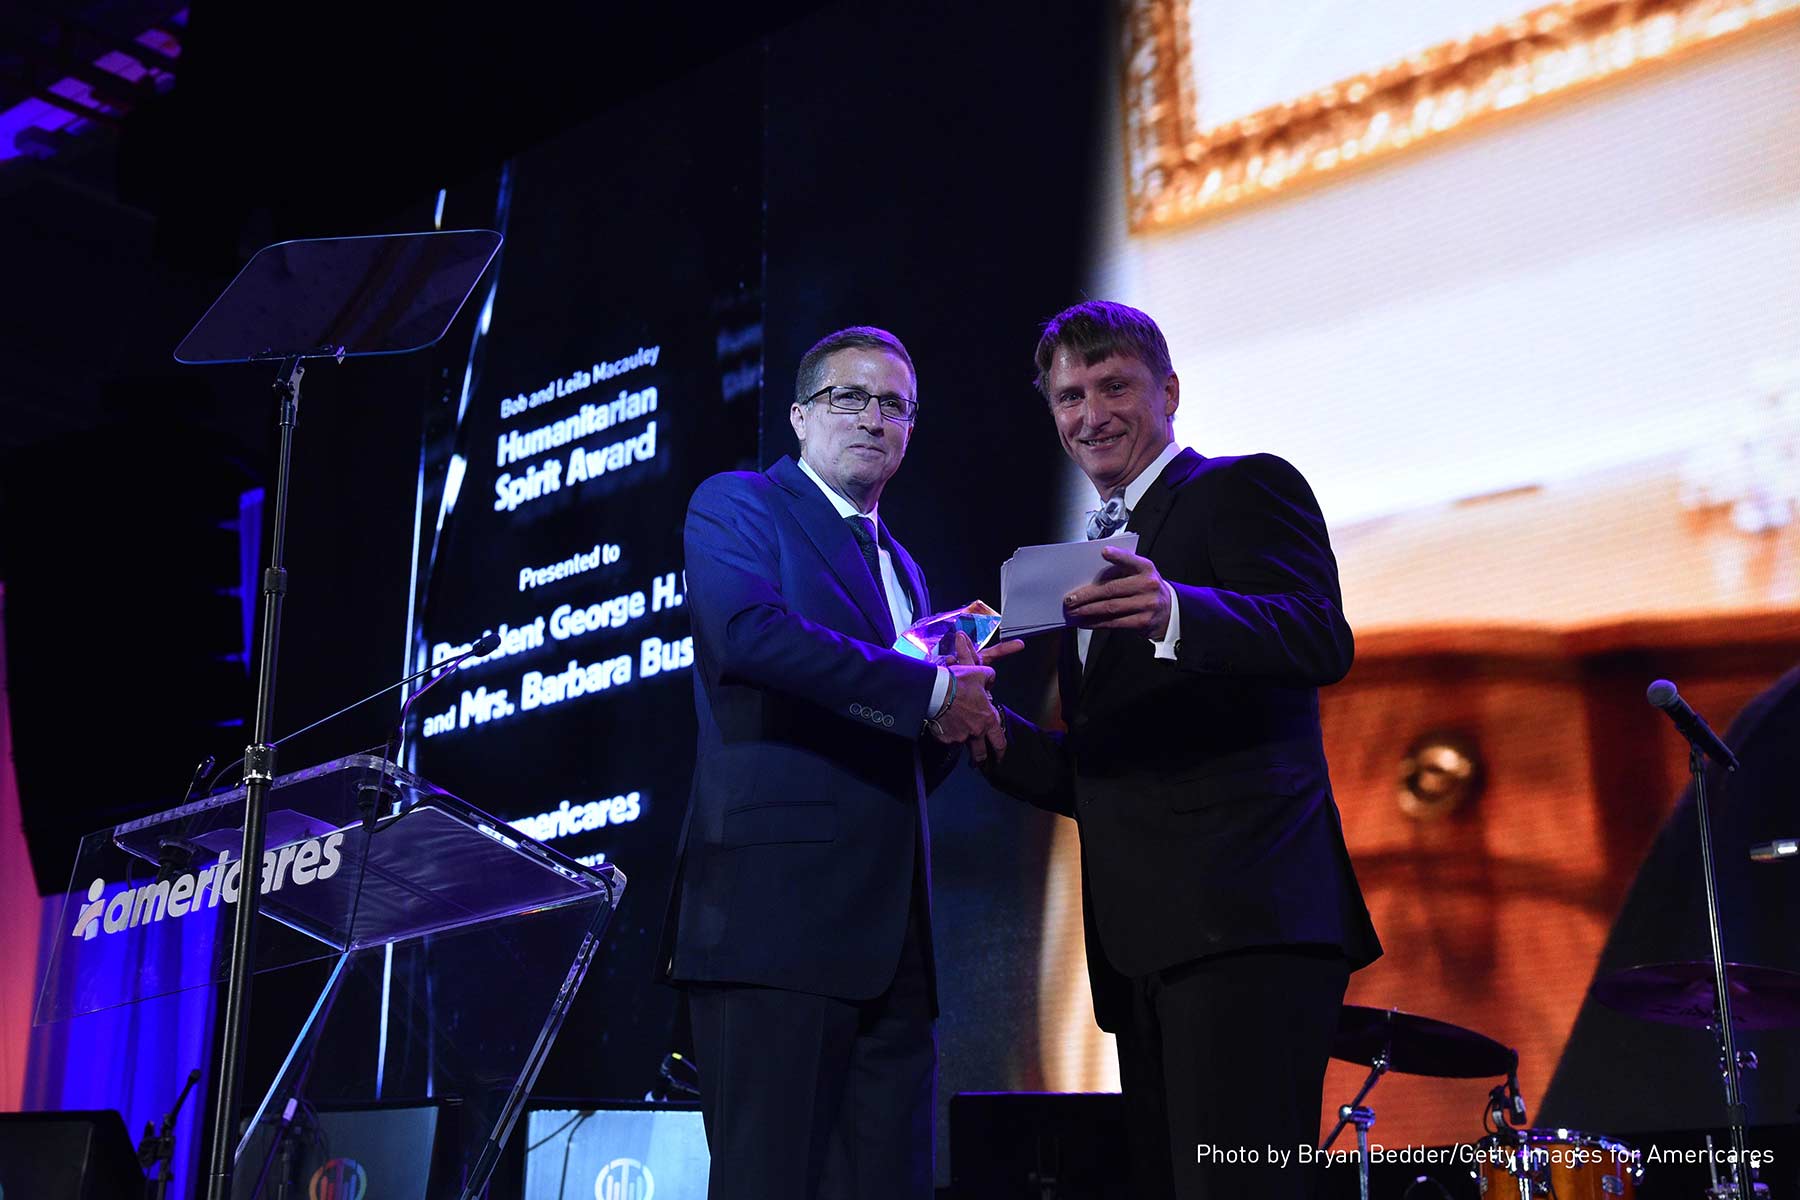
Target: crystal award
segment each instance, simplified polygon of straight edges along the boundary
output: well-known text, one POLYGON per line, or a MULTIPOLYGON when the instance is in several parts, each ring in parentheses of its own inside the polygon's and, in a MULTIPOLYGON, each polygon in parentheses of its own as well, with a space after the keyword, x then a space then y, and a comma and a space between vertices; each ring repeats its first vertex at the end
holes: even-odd
POLYGON ((990 642, 1001 625, 1001 614, 984 602, 977 600, 959 608, 936 613, 916 621, 901 633, 893 648, 918 659, 933 661, 954 655, 953 635, 959 631, 967 635, 977 651, 990 642))

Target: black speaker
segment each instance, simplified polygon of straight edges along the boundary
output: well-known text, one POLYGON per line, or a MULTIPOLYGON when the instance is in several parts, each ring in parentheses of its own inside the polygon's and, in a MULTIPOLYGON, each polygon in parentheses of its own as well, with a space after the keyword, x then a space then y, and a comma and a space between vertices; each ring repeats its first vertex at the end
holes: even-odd
POLYGON ((600 1107, 550 1107, 559 1102, 543 1101, 528 1114, 525 1131, 527 1145, 523 1200, 562 1200, 591 1197, 601 1200, 647 1200, 651 1197, 705 1197, 710 1164, 701 1112, 696 1104, 609 1102, 600 1107))
POLYGON ((0 1113, 0 1200, 136 1200, 144 1191, 144 1177, 122 1119, 115 1110, 95 1111, 0 1113))
POLYGON ((1115 1093, 964 1093, 953 1094, 949 1108, 952 1197, 966 1200, 1132 1200, 1122 1097, 1115 1093))

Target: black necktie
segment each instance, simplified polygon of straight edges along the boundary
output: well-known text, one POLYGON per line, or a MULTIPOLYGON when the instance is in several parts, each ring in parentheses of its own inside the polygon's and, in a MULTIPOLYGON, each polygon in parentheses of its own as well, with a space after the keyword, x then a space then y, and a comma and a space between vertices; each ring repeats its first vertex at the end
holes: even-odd
POLYGON ((851 515, 844 518, 849 525, 858 543, 864 560, 873 578, 879 595, 886 601, 886 590, 880 566, 879 552, 873 529, 873 524, 868 518, 858 515, 851 515))

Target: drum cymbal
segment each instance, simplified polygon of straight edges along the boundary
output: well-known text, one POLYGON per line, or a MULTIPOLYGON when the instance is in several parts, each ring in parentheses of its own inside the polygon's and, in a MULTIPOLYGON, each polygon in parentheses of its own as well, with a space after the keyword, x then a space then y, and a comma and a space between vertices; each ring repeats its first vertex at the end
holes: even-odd
MULTIPOLYGON (((1615 1010, 1653 1022, 1704 1029, 1715 1020, 1714 968, 1709 960, 1644 965, 1613 972, 1596 980, 1591 991, 1595 999, 1615 1010)), ((1730 989, 1730 1004, 1734 1028, 1749 1030, 1800 1028, 1800 974, 1782 969, 1750 964, 1730 963, 1726 966, 1730 989)))
POLYGON ((1457 1025, 1396 1010, 1344 1005, 1341 1010, 1338 1031, 1332 1046, 1332 1057, 1370 1067, 1385 1052, 1391 1072, 1449 1078, 1478 1078, 1504 1076, 1516 1068, 1517 1056, 1511 1049, 1483 1035, 1457 1025))

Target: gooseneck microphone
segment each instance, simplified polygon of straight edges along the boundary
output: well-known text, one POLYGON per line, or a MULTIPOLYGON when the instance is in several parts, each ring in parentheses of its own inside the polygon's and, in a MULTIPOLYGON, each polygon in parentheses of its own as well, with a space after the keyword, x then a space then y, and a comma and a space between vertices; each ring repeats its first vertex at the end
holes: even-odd
POLYGON ((407 697, 389 744, 390 748, 389 759, 393 760, 398 741, 403 734, 408 716, 414 703, 427 692, 453 674, 469 659, 487 656, 500 646, 501 638, 498 633, 488 632, 475 642, 470 649, 449 662, 443 671, 407 697))
MULTIPOLYGON (((271 745, 278 746, 435 671, 442 671, 409 697, 402 710, 401 727, 413 702, 426 691, 457 671, 467 660, 488 655, 500 646, 501 639, 498 633, 488 632, 475 642, 469 649, 448 662, 430 665, 376 691, 310 724, 274 740, 271 745)), ((244 761, 241 756, 219 770, 208 784, 209 793, 224 774, 244 761)))
POLYGON ((1729 771, 1735 771, 1739 764, 1737 758, 1700 715, 1693 710, 1679 695, 1675 683, 1660 678, 1652 683, 1647 690, 1647 699, 1650 704, 1664 712, 1683 736, 1697 749, 1715 763, 1729 771))
POLYGON ((182 799, 183 804, 192 799, 196 791, 216 765, 217 760, 215 755, 207 754, 198 764, 192 776, 182 799))

